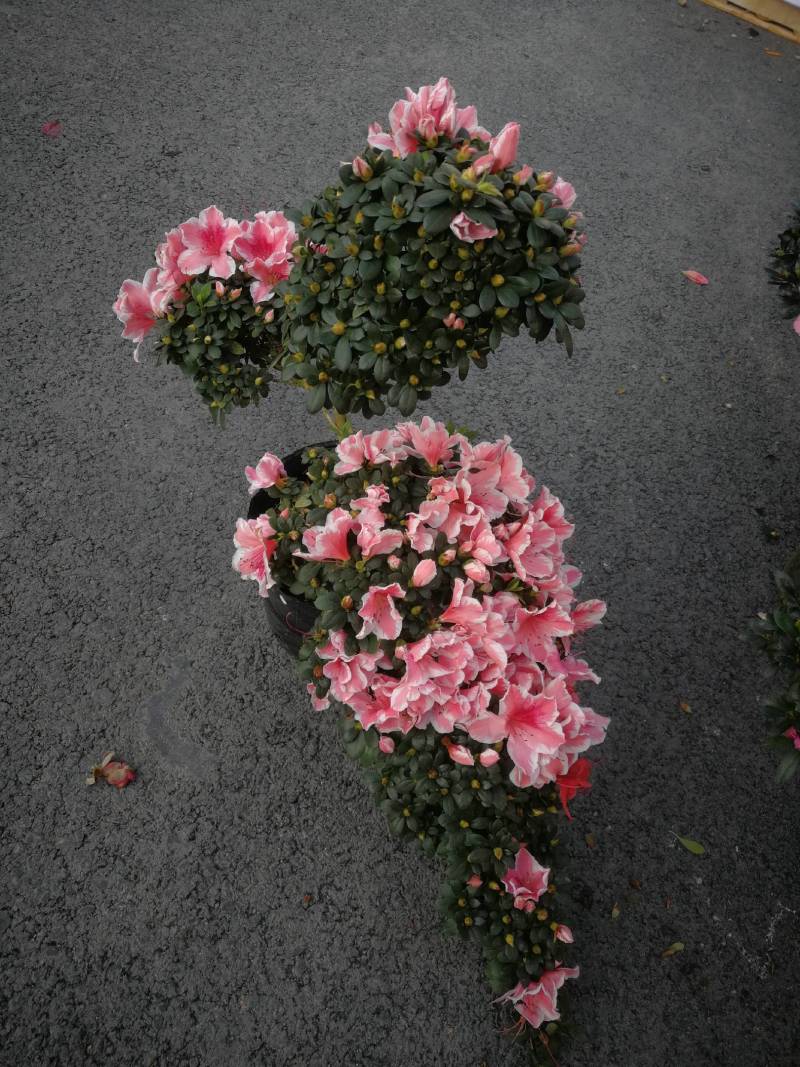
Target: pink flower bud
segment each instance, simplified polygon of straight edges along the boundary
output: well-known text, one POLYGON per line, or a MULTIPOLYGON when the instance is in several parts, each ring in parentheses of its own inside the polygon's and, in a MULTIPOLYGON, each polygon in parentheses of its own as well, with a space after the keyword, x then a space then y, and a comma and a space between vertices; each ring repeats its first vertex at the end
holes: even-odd
POLYGON ((476 560, 469 560, 464 565, 464 571, 466 575, 474 581, 479 584, 489 581, 490 577, 489 572, 485 565, 476 560))
POLYGON ((415 587, 421 587, 430 583, 436 575, 436 567, 435 562, 431 559, 424 559, 416 567, 412 575, 411 584, 415 587))
POLYGON ((224 294, 225 288, 221 281, 217 280, 215 283, 215 289, 217 296, 221 298, 224 294))
POLYGON ((387 557, 387 561, 388 565, 391 570, 395 571, 399 569, 401 565, 401 559, 396 555, 392 554, 387 557))
POLYGON ((521 185, 527 183, 533 173, 532 167, 525 165, 513 175, 513 179, 516 184, 521 185))
POLYGON ((486 749, 479 755, 479 761, 483 767, 489 767, 497 763, 500 757, 498 752, 494 749, 486 749))
POLYGON ((274 319, 275 314, 274 309, 269 309, 263 317, 266 323, 272 323, 274 319))
POLYGON ((373 169, 362 156, 356 156, 352 162, 352 166, 354 174, 363 181, 369 181, 373 175, 373 169))
POLYGON ((467 880, 466 884, 473 888, 479 888, 483 884, 482 880, 479 875, 473 873, 467 880))
POLYGON ((393 739, 386 735, 380 737, 378 745, 380 751, 386 754, 391 754, 395 748, 395 743, 393 739))
POLYGON ((558 924, 555 931, 555 938, 560 941, 569 944, 574 943, 574 938, 571 929, 567 926, 563 924, 558 924))
POLYGON ((241 286, 230 291, 229 296, 229 300, 236 300, 240 296, 242 291, 241 286))
POLYGON ((449 549, 444 551, 439 555, 438 560, 441 566, 447 566, 454 561, 456 554, 456 549, 449 549))

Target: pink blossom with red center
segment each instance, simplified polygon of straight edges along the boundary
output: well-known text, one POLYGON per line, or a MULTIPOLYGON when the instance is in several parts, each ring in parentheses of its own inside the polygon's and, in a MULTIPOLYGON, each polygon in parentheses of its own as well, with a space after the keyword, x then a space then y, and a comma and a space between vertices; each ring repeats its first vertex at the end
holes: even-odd
POLYGON ((402 629, 402 618, 393 601, 405 598, 405 592, 397 582, 386 586, 372 586, 363 597, 358 613, 363 620, 363 624, 357 636, 359 640, 373 632, 380 640, 394 640, 399 636, 402 629))
POLYGON ((217 207, 212 205, 201 212, 199 217, 187 220, 179 228, 184 247, 177 260, 178 268, 187 275, 196 275, 207 271, 214 277, 226 279, 234 273, 236 266, 232 253, 235 244, 242 232, 241 224, 232 218, 225 218, 217 207))
POLYGON ((282 462, 277 456, 271 453, 265 453, 254 467, 245 467, 245 474, 249 484, 249 494, 252 496, 261 489, 268 489, 282 482, 286 477, 286 472, 282 462))
POLYGON ((322 561, 350 561, 349 535, 351 531, 358 529, 358 524, 352 518, 348 512, 341 508, 335 508, 328 515, 324 526, 312 527, 304 532, 302 540, 308 552, 295 551, 295 555, 309 560, 322 561))
POLYGON ((515 765, 528 775, 535 774, 541 757, 555 754, 564 741, 564 732, 558 720, 558 708, 556 700, 543 694, 531 695, 515 685, 510 685, 499 705, 499 713, 487 713, 466 726, 472 739, 489 744, 505 739, 508 752, 515 765))
POLYGON ((515 865, 507 870, 502 880, 507 891, 514 896, 514 908, 528 912, 532 911, 540 897, 547 889, 551 869, 541 866, 524 845, 517 852, 515 865))

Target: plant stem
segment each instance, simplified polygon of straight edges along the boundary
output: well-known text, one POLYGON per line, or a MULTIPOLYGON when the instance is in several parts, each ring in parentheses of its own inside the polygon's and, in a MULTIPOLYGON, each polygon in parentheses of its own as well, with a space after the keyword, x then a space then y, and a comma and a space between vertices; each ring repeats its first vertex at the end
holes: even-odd
POLYGON ((330 413, 327 409, 323 409, 323 416, 336 434, 338 440, 342 440, 353 432, 352 424, 347 416, 339 412, 330 413))

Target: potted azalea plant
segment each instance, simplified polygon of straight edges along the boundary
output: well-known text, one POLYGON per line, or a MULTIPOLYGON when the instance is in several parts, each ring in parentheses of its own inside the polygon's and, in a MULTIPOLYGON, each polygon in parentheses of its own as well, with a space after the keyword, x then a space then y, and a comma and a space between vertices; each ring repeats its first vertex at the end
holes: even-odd
POLYGON ((295 654, 313 706, 337 713, 346 751, 364 767, 393 834, 415 840, 445 868, 442 908, 447 931, 482 939, 488 979, 499 1001, 550 1058, 562 1035, 563 985, 579 973, 570 961, 569 902, 556 869, 559 818, 571 818, 569 802, 590 786, 591 762, 582 754, 603 740, 608 720, 583 704, 579 687, 599 680, 577 650, 581 637, 606 611, 601 600, 576 601, 579 571, 565 561, 564 544, 573 531, 557 498, 536 486, 508 438, 474 444, 466 433, 425 418, 369 433, 353 429, 350 416, 377 417, 394 407, 406 419, 433 390, 486 365, 504 338, 525 331, 538 343, 553 333, 569 354, 583 320, 580 257, 585 238, 571 183, 516 161, 520 127, 512 121, 494 136, 479 125, 474 107, 459 107, 445 77, 395 103, 387 131, 373 123, 362 152, 340 168, 337 182, 292 212, 259 212, 251 222, 229 219, 213 206, 166 235, 143 282, 125 281, 114 308, 136 346, 153 330, 157 357, 183 368, 218 421, 233 407, 257 403, 276 381, 304 390, 308 411, 322 412, 338 439, 307 446, 282 459, 269 452, 246 471, 251 496, 248 514, 236 522, 234 566, 243 578, 255 580, 278 638, 295 654))
POLYGON ((599 600, 576 601, 580 572, 565 561, 564 543, 574 531, 559 500, 545 488, 538 490, 508 438, 478 444, 428 418, 367 434, 360 431, 331 446, 306 449, 298 474, 291 475, 277 456, 268 453, 247 472, 256 512, 236 524, 234 566, 243 578, 256 581, 262 594, 279 589, 306 605, 307 627, 299 652, 300 671, 316 710, 336 709, 347 751, 365 767, 392 833, 418 841, 425 852, 443 860, 446 878, 442 899, 446 930, 481 939, 490 983, 505 1005, 551 1049, 560 1037, 558 989, 580 971, 565 961, 573 939, 566 900, 555 875, 558 804, 569 818, 569 800, 589 786, 591 765, 582 753, 603 740, 608 720, 581 702, 579 687, 599 680, 576 649, 582 634, 601 620, 606 606, 599 600))

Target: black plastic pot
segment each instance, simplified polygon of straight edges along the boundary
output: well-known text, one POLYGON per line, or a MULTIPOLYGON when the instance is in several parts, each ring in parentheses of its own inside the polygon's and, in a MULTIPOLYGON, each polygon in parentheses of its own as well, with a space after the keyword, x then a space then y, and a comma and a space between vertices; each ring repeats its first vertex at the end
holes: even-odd
MULTIPOLYGON (((269 591, 264 601, 268 623, 281 645, 294 655, 298 654, 304 636, 314 628, 319 612, 309 601, 295 596, 277 582, 269 591)), ((251 498, 247 518, 252 519, 262 514, 275 504, 266 490, 260 490, 251 498)), ((293 477, 301 477, 305 469, 302 459, 303 447, 282 459, 287 474, 293 477)), ((331 448, 335 446, 336 441, 325 441, 304 447, 318 447, 331 448)))

